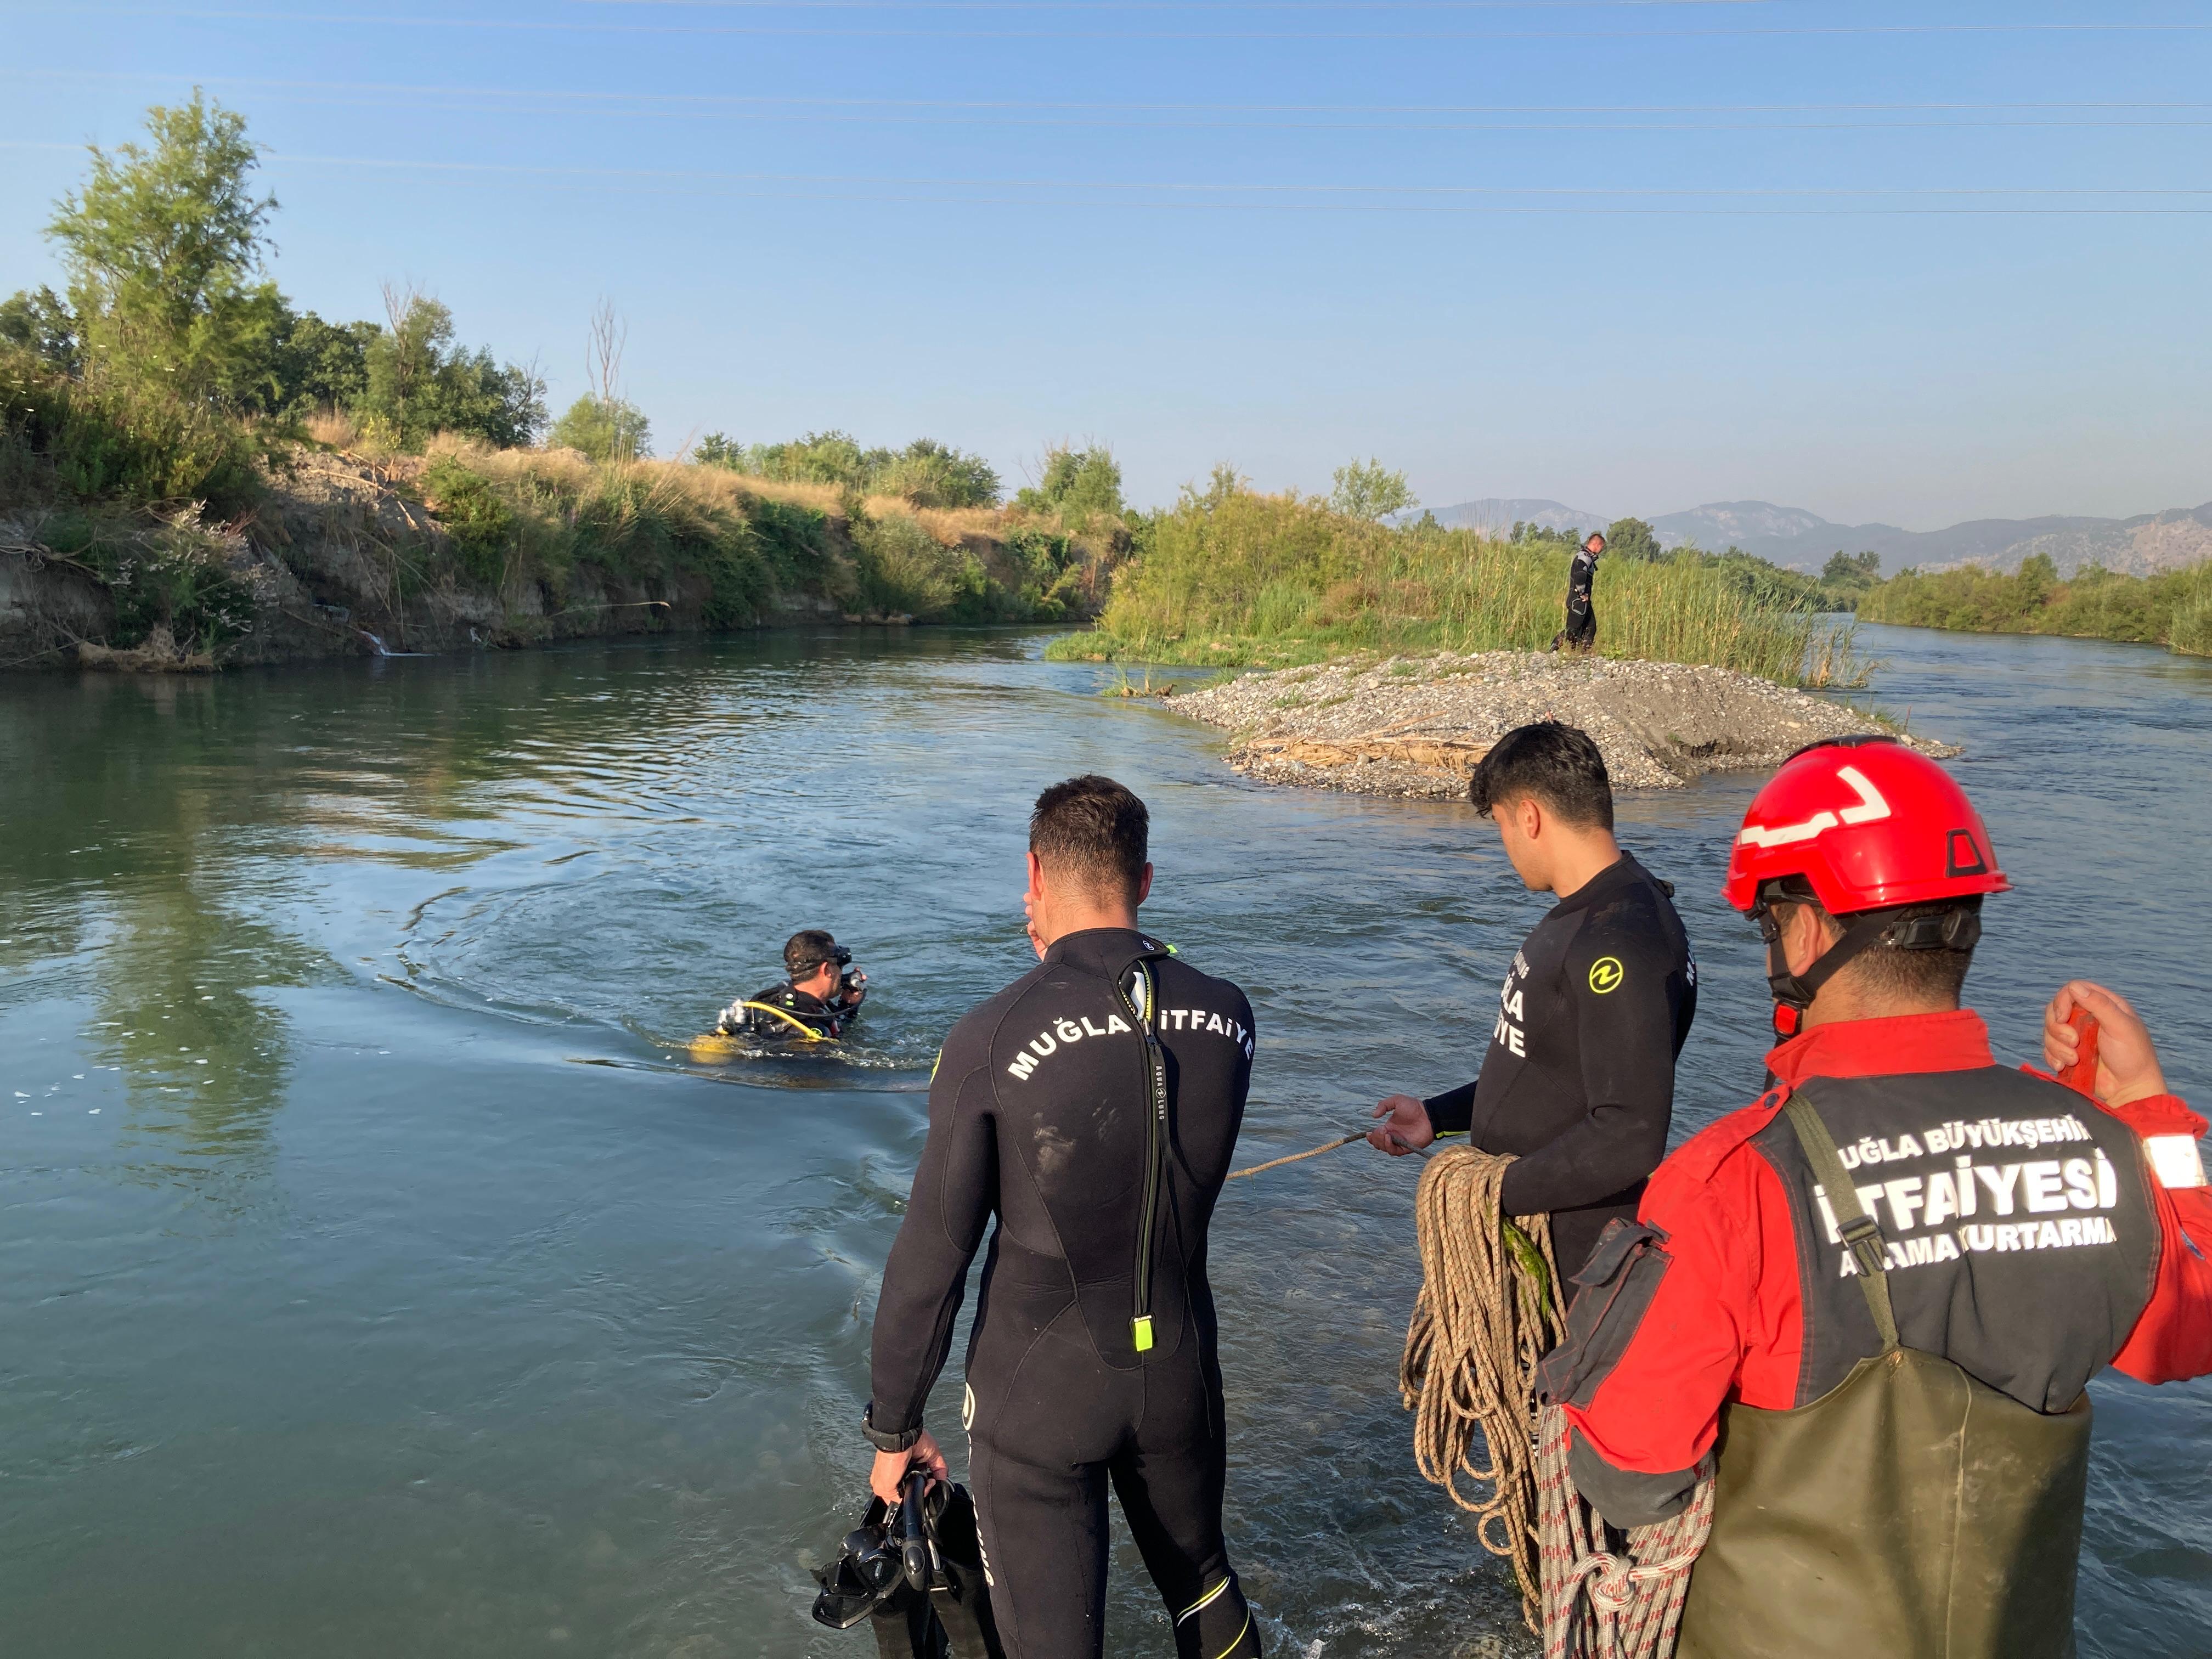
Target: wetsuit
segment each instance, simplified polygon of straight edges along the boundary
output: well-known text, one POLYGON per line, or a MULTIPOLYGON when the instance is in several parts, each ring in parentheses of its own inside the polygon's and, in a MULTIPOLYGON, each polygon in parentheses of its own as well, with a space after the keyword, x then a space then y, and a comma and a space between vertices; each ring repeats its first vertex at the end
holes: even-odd
POLYGON ((1594 643, 1596 631, 1593 597, 1596 556, 1584 548, 1577 551, 1571 565, 1565 627, 1553 640, 1551 649, 1557 651, 1563 644, 1574 649, 1587 649, 1594 643))
MULTIPOLYGON (((1740 1407, 1739 1437, 1766 1413, 1806 1416, 1883 1346, 1855 1264, 1784 1107, 1793 1091, 1812 1106, 1840 1154, 1866 1216, 1877 1225, 1896 1328, 1905 1348, 1937 1356, 2035 1413, 2066 1413, 2106 1364, 2149 1383, 2212 1372, 2212 1202, 2194 1145, 2206 1121, 2170 1095, 2107 1109, 2046 1078, 1996 1066, 1980 1017, 1963 1011, 1823 1024, 1773 1050, 1767 1062, 1780 1087, 1700 1133, 1668 1158, 1650 1182, 1638 1221, 1614 1231, 1587 1265, 1567 1343, 1545 1365, 1544 1387, 1576 1426, 1570 1467, 1583 1493, 1615 1526, 1643 1525, 1681 1506, 1696 1464, 1740 1407)), ((1767 1612, 1715 1633, 1696 1631, 1701 1589, 1693 1577, 1684 1651, 1747 1654, 1802 1650, 1759 1626, 1832 1591, 1856 1604, 1887 1606, 1936 1577, 1925 1561, 1884 1552, 1881 1526, 1866 1529, 1854 1554, 1829 1556, 1816 1519, 1809 1531, 1776 1523, 1767 1612)), ((1869 1507, 1894 1517, 1895 1491, 1859 1492, 1880 1477, 1849 1457, 1807 1501, 1848 1520, 1869 1507)), ((1997 1511, 2035 1500, 2035 1482, 2020 1470, 1979 1500, 1997 1511)), ((1716 1551, 1769 1512, 1747 1498, 1749 1513, 1717 1516, 1716 1551)), ((2077 1483, 2049 1529, 2079 1538, 2082 1494, 2077 1483)), ((2005 1655, 2072 1649, 2070 1618, 2045 1642, 2003 1646, 2005 1655)), ((1826 1651, 1893 1652, 1860 1644, 1847 1612, 1826 1651)), ((2044 1565, 2071 1587, 2071 1544, 2063 1561, 2044 1565)))
POLYGON ((1012 1659, 1076 1659, 1103 1652, 1109 1480, 1172 1618, 1180 1656, 1245 1659, 1260 1652, 1257 1633, 1228 1562, 1221 1522, 1225 1468, 1224 1419, 1213 1306, 1206 1273, 1206 1230, 1241 1126, 1254 1052, 1253 1014, 1237 987, 1197 972, 1137 932, 1097 928, 1060 938, 1036 969, 958 1022, 946 1040, 930 1089, 930 1128, 904 1220, 887 1262, 874 1329, 869 1437, 881 1449, 904 1450, 920 1431, 925 1400, 945 1362, 969 1263, 994 1218, 966 1365, 970 1474, 998 1626, 1012 1659))
POLYGON ((856 1020, 860 1006, 840 997, 827 1001, 795 988, 787 981, 759 992, 724 1012, 718 1029, 725 1035, 745 1035, 762 1041, 805 1040, 798 1027, 801 1025, 822 1037, 836 1038, 856 1020), (787 1018, 747 1004, 760 1004, 780 1012, 787 1018))
POLYGON ((1668 889, 1627 854, 1555 906, 1524 941, 1504 979, 1491 1042, 1477 1081, 1424 1102, 1437 1133, 1466 1133, 1482 1151, 1517 1156, 1504 1177, 1501 1201, 1507 1214, 1549 1213, 1559 1270, 1571 1276, 1613 1218, 1633 1218, 1644 1181, 1662 1157, 1670 1124, 1674 1064, 1696 1013, 1696 966, 1668 889))

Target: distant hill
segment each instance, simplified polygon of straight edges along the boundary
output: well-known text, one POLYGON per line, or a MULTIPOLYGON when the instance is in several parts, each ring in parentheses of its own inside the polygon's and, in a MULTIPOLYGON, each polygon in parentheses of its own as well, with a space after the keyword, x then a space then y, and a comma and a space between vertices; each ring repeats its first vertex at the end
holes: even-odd
MULTIPOLYGON (((2015 570, 2025 557, 2047 553, 2063 577, 2090 563, 2138 575, 2212 558, 2212 503, 2124 519, 2052 516, 2027 520, 1978 520, 1930 532, 1913 532, 1889 524, 1839 525, 1808 511, 1760 501, 1715 502, 1650 519, 1660 543, 1671 548, 1691 541, 1712 552, 1734 545, 1789 568, 1816 572, 1837 551, 1877 551, 1886 575, 1910 566, 1929 571, 1972 564, 2002 571, 2015 570)), ((1490 498, 1435 510, 1445 525, 1507 529, 1518 520, 1556 529, 1601 528, 1617 516, 1538 499, 1490 498)))
POLYGON ((1875 550, 1881 555, 1885 574, 1910 566, 1935 570, 1972 564, 2009 572, 2033 554, 2047 554, 2063 576, 2090 562, 2138 575, 2212 558, 2212 504, 2125 519, 2052 516, 2027 520, 1978 520, 1931 532, 1911 532, 1888 524, 1838 525, 1808 512, 1754 501, 1711 504, 1651 520, 1662 544, 1671 546, 1689 540, 1714 551, 1732 544, 1785 566, 1814 571, 1835 551, 1875 550))
POLYGON ((1508 532, 1515 522, 1528 522, 1553 531, 1600 530, 1621 515, 1573 507, 1553 500, 1536 498, 1483 498, 1433 509, 1437 520, 1447 526, 1508 532))

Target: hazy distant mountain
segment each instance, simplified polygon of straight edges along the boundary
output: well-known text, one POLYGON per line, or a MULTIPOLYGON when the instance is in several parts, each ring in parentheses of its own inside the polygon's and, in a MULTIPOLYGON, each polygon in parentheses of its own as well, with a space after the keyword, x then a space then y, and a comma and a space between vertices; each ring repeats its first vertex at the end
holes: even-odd
POLYGON ((1553 531, 1600 530, 1621 515, 1573 507, 1553 500, 1535 498, 1483 498, 1433 509, 1437 519, 1447 527, 1462 527, 1508 532, 1515 522, 1528 522, 1553 531))
MULTIPOLYGON (((1751 501, 1711 503, 1649 519, 1662 545, 1674 547, 1688 541, 1713 552, 1734 545, 1787 567, 1815 571, 1836 551, 1880 553, 1885 574, 1911 566, 1925 570, 1973 564, 2009 572, 2034 553, 2048 554, 2063 576, 2088 563, 2142 574, 2212 558, 2212 503, 2125 519, 2051 516, 2028 520, 1978 520, 1931 532, 1913 532, 1889 524, 1838 525, 1806 510, 1751 501)), ((1434 510, 1443 524, 1504 531, 1522 520, 1555 529, 1601 529, 1621 514, 1577 508, 1542 498, 1486 498, 1434 510)))
POLYGON ((1732 544, 1786 566, 1816 570, 1833 552, 1872 550, 1881 554, 1885 574, 1911 566, 1930 570, 1972 564, 2009 572, 2034 553, 2048 554, 2063 576, 2090 562, 2137 574, 2212 558, 2212 504, 2122 520, 2077 517, 1971 520, 1934 532, 1915 532, 1888 524, 1837 525, 1809 512, 1756 501, 1711 504, 1652 519, 1655 532, 1664 546, 1691 541, 1714 551, 1732 544))

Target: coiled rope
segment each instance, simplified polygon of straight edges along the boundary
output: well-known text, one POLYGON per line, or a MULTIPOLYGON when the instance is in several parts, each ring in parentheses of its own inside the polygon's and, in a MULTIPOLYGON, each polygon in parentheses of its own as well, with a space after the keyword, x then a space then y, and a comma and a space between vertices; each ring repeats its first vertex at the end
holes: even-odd
POLYGON ((1437 1153, 1423 1171, 1415 1204, 1424 1281, 1410 1322, 1401 1371, 1401 1401, 1414 1413, 1413 1450, 1421 1475, 1443 1488, 1456 1506, 1477 1516, 1476 1534, 1486 1549, 1511 1563, 1529 1630, 1537 1632, 1540 1586, 1537 1518, 1535 1370, 1539 1360, 1565 1333, 1551 1286, 1557 1282, 1547 1216, 1519 1218, 1520 1251, 1509 1243, 1499 1207, 1499 1185, 1510 1159, 1462 1145, 1437 1153), (1478 1431, 1489 1462, 1474 1462, 1478 1431))
POLYGON ((1547 1216, 1504 1217, 1499 1202, 1503 1172, 1512 1159, 1462 1146, 1437 1153, 1423 1173, 1415 1206, 1424 1281, 1409 1327, 1401 1373, 1401 1401, 1415 1414, 1414 1453, 1420 1473, 1477 1518, 1477 1535, 1486 1549, 1511 1563, 1528 1629, 1543 1638, 1546 1659, 1666 1659, 1672 1654, 1693 1562, 1711 1530, 1713 1484, 1709 1460, 1688 1508, 1669 1521, 1622 1534, 1607 1527, 1576 1491, 1567 1469, 1568 1423, 1562 1411, 1536 1403, 1537 1364, 1566 1334, 1547 1216), (1489 1462, 1474 1461, 1478 1431, 1489 1462))

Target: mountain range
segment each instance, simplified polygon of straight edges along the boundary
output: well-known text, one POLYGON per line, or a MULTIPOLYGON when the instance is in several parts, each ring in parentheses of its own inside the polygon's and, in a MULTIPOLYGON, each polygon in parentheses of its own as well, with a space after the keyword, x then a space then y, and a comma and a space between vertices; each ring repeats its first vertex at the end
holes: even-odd
MULTIPOLYGON (((2016 570, 2024 558, 2046 553, 2064 577, 2091 563, 2138 575, 2212 558, 2212 503, 2124 519, 2051 516, 2026 520, 1978 519, 1932 532, 1914 532, 1888 524, 1839 525, 1802 509, 1753 501, 1712 503, 1648 518, 1662 546, 1691 543, 1716 552, 1732 544, 1788 568, 1816 572, 1834 552, 1877 551, 1885 575, 1911 567, 1929 571, 1972 564, 2002 571, 2016 570)), ((1540 498, 1484 498, 1435 509, 1437 519, 1448 526, 1507 530, 1518 520, 1556 530, 1599 529, 1626 514, 1597 512, 1540 498)))

